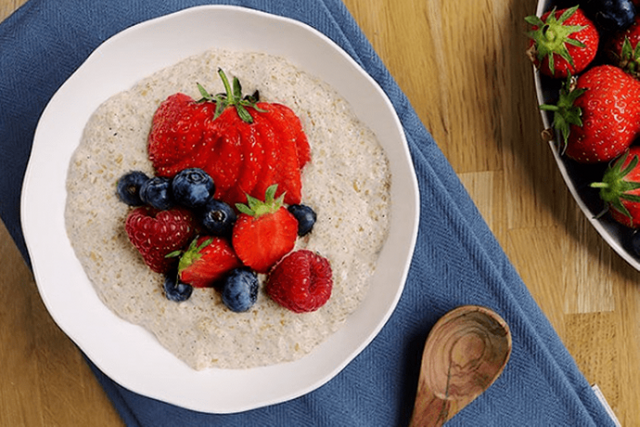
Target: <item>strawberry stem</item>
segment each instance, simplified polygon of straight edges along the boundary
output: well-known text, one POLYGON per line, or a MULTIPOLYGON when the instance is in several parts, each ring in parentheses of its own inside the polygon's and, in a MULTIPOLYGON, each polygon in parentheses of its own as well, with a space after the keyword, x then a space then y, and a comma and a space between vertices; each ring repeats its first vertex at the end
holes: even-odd
POLYGON ((225 93, 220 93, 212 96, 203 86, 198 83, 197 86, 202 98, 198 102, 210 101, 216 103, 216 108, 214 116, 214 120, 218 118, 228 107, 235 107, 240 118, 245 122, 249 124, 253 123, 253 118, 246 108, 252 108, 257 111, 262 112, 266 112, 266 110, 260 109, 257 105, 259 95, 257 91, 252 95, 243 97, 241 85, 237 77, 233 77, 233 84, 232 86, 223 70, 219 67, 218 73, 223 83, 225 89, 225 93))
POLYGON ((560 143, 562 148, 560 151, 562 155, 566 149, 571 129, 571 125, 582 127, 582 109, 575 105, 575 101, 585 92, 585 89, 576 89, 574 80, 570 72, 566 81, 562 86, 557 104, 543 104, 539 106, 540 110, 553 112, 553 121, 552 125, 562 139, 560 143))
POLYGON ((640 66, 640 43, 636 44, 635 49, 632 45, 629 37, 625 36, 622 47, 620 56, 618 59, 618 63, 619 67, 629 74, 637 78, 639 73, 638 69, 640 66))
POLYGON ((181 272, 203 256, 199 253, 210 244, 213 240, 213 238, 209 238, 204 241, 200 245, 196 245, 199 239, 199 237, 194 238, 189 247, 185 252, 183 252, 180 258, 178 266, 178 272, 181 272))
POLYGON ((640 183, 626 180, 627 175, 631 172, 638 166, 639 160, 638 156, 634 155, 628 165, 623 167, 628 157, 629 151, 612 165, 609 166, 603 177, 602 182, 595 182, 590 184, 591 188, 599 189, 600 198, 620 212, 631 219, 631 215, 622 202, 624 200, 635 202, 640 202, 640 196, 629 193, 640 188, 640 183))
POLYGON ((284 193, 275 200, 275 196, 277 189, 277 184, 274 184, 267 188, 265 194, 265 198, 264 202, 247 194, 247 204, 236 203, 236 207, 240 212, 257 218, 263 215, 276 212, 279 208, 283 206, 284 200, 284 193))
POLYGON ((549 69, 552 74, 555 72, 554 67, 555 60, 553 55, 558 55, 564 59, 573 67, 574 65, 573 59, 569 53, 566 45, 569 44, 578 47, 586 47, 583 43, 568 36, 574 33, 583 30, 586 26, 573 26, 565 25, 565 21, 569 19, 577 10, 579 6, 577 5, 564 11, 559 18, 556 18, 556 7, 550 12, 545 21, 534 15, 525 18, 526 22, 538 28, 529 32, 528 36, 535 41, 535 47, 538 60, 541 61, 548 56, 549 69))

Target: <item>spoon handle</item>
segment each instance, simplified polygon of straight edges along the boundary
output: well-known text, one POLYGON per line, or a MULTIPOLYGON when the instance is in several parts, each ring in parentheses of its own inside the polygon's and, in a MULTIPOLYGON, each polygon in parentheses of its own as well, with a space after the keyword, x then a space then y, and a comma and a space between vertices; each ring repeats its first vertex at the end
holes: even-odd
POLYGON ((418 388, 418 394, 421 398, 416 399, 414 407, 413 413, 409 427, 440 427, 455 414, 450 413, 452 401, 443 400, 435 396, 433 392, 429 390, 426 382, 421 379, 418 388))

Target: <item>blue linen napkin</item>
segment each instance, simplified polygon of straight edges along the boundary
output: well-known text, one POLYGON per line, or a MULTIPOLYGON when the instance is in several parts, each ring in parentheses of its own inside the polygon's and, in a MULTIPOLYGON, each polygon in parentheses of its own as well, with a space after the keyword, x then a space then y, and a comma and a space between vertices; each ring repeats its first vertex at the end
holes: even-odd
POLYGON ((448 163, 419 118, 340 0, 236 1, 156 0, 31 0, 0 25, 0 214, 26 260, 30 262, 19 223, 19 198, 34 131, 41 113, 56 90, 101 42, 120 31, 139 22, 191 6, 214 3, 240 5, 297 19, 318 29, 344 48, 380 85, 392 101, 404 126, 419 182, 422 209, 419 236, 406 287, 397 308, 377 338, 335 378, 317 390, 291 401, 238 414, 213 415, 194 412, 132 393, 117 384, 88 362, 127 426, 247 426, 406 426, 411 416, 424 340, 435 321, 447 311, 462 304, 478 304, 493 308, 505 318, 513 332, 513 352, 507 367, 495 384, 449 423, 453 426, 614 426, 555 332, 520 279, 448 163))

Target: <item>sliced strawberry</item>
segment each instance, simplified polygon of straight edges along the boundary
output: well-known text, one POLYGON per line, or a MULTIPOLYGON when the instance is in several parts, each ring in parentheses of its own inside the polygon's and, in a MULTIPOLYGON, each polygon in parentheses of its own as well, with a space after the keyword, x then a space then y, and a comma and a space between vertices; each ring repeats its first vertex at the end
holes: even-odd
POLYGON ((148 140, 148 154, 158 176, 166 176, 171 177, 184 168, 182 164, 184 160, 196 158, 198 153, 203 147, 203 137, 214 113, 215 104, 208 102, 198 103, 186 94, 178 93, 169 97, 161 103, 153 117, 152 125, 148 140))
POLYGON ((299 250, 288 255, 278 263, 270 273, 265 286, 265 290, 270 297, 284 307, 297 313, 316 311, 328 301, 332 292, 333 283, 331 266, 327 259, 308 250, 299 250))
POLYGON ((223 278, 226 273, 242 265, 230 245, 225 239, 217 237, 202 236, 193 240, 187 251, 181 255, 178 270, 179 277, 181 281, 194 287, 211 287, 214 283, 223 278))
POLYGON ((272 107, 265 115, 273 126, 274 132, 276 139, 275 143, 278 148, 278 161, 276 164, 274 178, 272 184, 277 184, 279 189, 278 195, 285 194, 284 201, 288 204, 299 204, 301 201, 301 172, 299 167, 297 150, 294 137, 295 133, 290 124, 285 117, 281 109, 272 107))
POLYGON ((304 131, 299 117, 287 106, 280 104, 273 104, 274 108, 280 111, 287 122, 288 122, 292 132, 292 138, 295 143, 298 160, 298 165, 300 169, 303 169, 306 164, 310 161, 311 157, 310 148, 307 137, 304 131))
POLYGON ((158 273, 166 273, 177 260, 165 257, 170 253, 183 248, 190 242, 196 232, 194 218, 188 210, 179 208, 163 211, 159 211, 150 207, 145 206, 134 209, 128 214, 125 224, 125 229, 131 242, 141 254, 145 263, 154 271, 158 273))
POLYGON ((241 212, 237 219, 233 229, 232 240, 233 248, 243 264, 260 273, 265 273, 286 254, 293 249, 297 236, 298 223, 294 216, 282 205, 282 197, 274 199, 277 188, 274 184, 267 190, 264 203, 250 196, 247 197, 249 206, 238 204, 238 208, 241 212))
POLYGON ((275 133, 271 124, 266 120, 259 121, 261 142, 263 153, 263 163, 260 171, 259 178, 251 194, 254 197, 258 198, 265 194, 268 188, 275 183, 275 177, 279 153, 275 133))
POLYGON ((226 110, 220 118, 216 120, 213 132, 215 140, 209 148, 203 155, 203 159, 207 159, 202 168, 212 177, 216 186, 216 190, 215 197, 224 201, 232 205, 224 196, 237 182, 243 160, 242 155, 242 139, 237 125, 241 122, 233 110, 226 110))
POLYGON ((264 164, 265 153, 263 147, 263 138, 260 131, 264 124, 264 120, 257 117, 252 125, 238 126, 238 130, 242 141, 241 147, 242 161, 237 181, 222 197, 227 203, 233 206, 237 203, 247 203, 246 195, 256 195, 252 192, 258 181, 260 173, 264 164))
POLYGON ((300 204, 302 190, 301 169, 310 159, 310 149, 300 121, 291 109, 281 104, 258 102, 258 94, 243 97, 240 83, 234 78, 232 87, 223 72, 218 70, 227 91, 222 94, 212 95, 199 85, 203 98, 197 102, 183 94, 172 95, 158 107, 149 137, 149 157, 156 169, 156 175, 171 177, 181 170, 191 168, 204 169, 213 179, 217 189, 215 197, 231 205, 246 202, 246 194, 260 198, 271 185, 278 184, 279 195, 285 194, 285 202, 289 204, 300 204))

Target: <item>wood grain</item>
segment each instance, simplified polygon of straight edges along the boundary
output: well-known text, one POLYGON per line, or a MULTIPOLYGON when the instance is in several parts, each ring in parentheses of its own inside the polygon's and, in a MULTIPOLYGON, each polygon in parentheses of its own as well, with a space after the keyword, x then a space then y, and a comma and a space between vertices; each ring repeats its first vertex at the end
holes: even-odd
MULTIPOLYGON (((451 163, 508 256, 589 381, 598 384, 624 426, 640 426, 640 304, 639 273, 617 256, 590 226, 564 186, 548 147, 539 138, 542 127, 537 111, 532 70, 524 54, 526 44, 524 16, 535 12, 536 0, 345 0, 345 3, 451 163)), ((39 297, 35 283, 4 227, 0 227, 0 277, 3 291, 0 296, 0 425, 21 426, 122 425, 120 420, 76 348, 54 324, 39 297)), ((25 0, 0 0, 0 20, 16 10, 25 0)))

